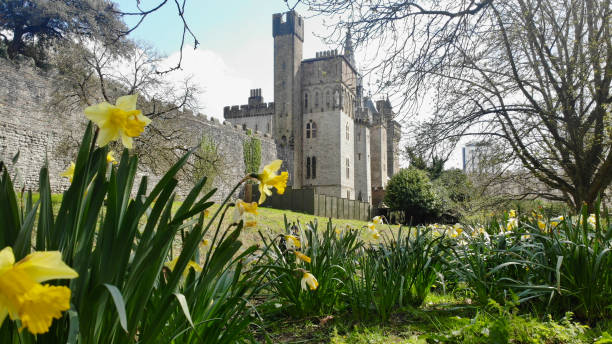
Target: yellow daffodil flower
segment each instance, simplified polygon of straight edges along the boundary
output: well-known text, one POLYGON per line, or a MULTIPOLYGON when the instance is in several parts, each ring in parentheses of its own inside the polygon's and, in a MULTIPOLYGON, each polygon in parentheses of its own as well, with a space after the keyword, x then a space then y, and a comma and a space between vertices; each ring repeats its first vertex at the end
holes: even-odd
POLYGON ((507 215, 511 218, 515 218, 516 216, 516 211, 513 209, 512 208, 509 212, 509 215, 507 215))
POLYGON ((294 253, 298 259, 303 261, 307 263, 311 263, 311 258, 302 253, 298 251, 294 251, 294 253))
POLYGON ((69 167, 63 172, 60 175, 60 176, 68 178, 71 183, 73 180, 75 170, 75 166, 74 162, 71 162, 69 167))
POLYGON ((304 272, 303 276, 301 280, 301 289, 305 291, 307 291, 309 287, 310 289, 311 290, 315 290, 318 288, 319 284, 315 276, 308 272, 304 272))
POLYGON ((540 220, 538 220, 538 227, 541 231, 545 230, 546 226, 546 223, 540 220))
POLYGON ((587 222, 589 225, 590 226, 594 228, 596 227, 596 221, 595 214, 590 214, 588 218, 587 217, 587 222))
POLYGON ((60 251, 33 252, 15 264, 15 258, 11 247, 5 247, 0 253, 0 326, 8 314, 12 320, 20 319, 22 328, 26 328, 34 335, 48 332, 54 318, 58 319, 62 317, 62 312, 70 309, 70 298, 71 292, 69 288, 64 286, 53 286, 40 283, 48 280, 59 279, 70 279, 78 277, 78 273, 62 262, 60 251))
POLYGON ((372 240, 378 240, 380 237, 380 235, 378 231, 373 223, 368 223, 366 231, 366 235, 367 239, 372 240))
MULTIPOLYGON (((190 260, 184 270, 182 274, 182 278, 186 278, 187 277, 189 273, 189 269, 193 269, 196 272, 201 272, 202 268, 195 262, 191 260, 190 260)), ((164 266, 165 266, 172 271, 173 271, 178 261, 178 255, 177 257, 170 261, 165 263, 164 266)))
POLYGON ((518 227, 518 219, 515 217, 511 217, 508 219, 507 226, 507 231, 510 231, 518 227))
POLYGON ((373 223, 376 224, 382 224, 383 222, 382 218, 380 217, 382 216, 375 216, 372 220, 373 223))
POLYGON ((262 204, 265 200, 267 196, 271 196, 272 194, 271 188, 275 187, 278 194, 283 194, 286 187, 287 182, 288 178, 288 172, 282 172, 279 174, 275 174, 280 168, 283 160, 275 160, 269 164, 264 167, 263 172, 257 175, 257 179, 259 180, 259 189, 260 195, 259 204, 262 204))
POLYGON ((256 202, 247 203, 240 199, 238 199, 235 204, 234 215, 234 221, 236 222, 243 221, 245 227, 254 227, 258 224, 254 217, 257 215, 257 208, 258 206, 256 202))
POLYGON ((550 220, 550 224, 552 228, 556 228, 559 224, 561 222, 564 220, 564 216, 561 216, 554 218, 550 220))
POLYGON ((106 157, 107 163, 112 163, 114 165, 118 164, 118 163, 114 157, 112 151, 109 151, 106 157))
POLYGON ((203 239, 200 244, 200 245, 202 248, 206 247, 210 245, 210 240, 208 239, 203 239))
POLYGON ((88 107, 84 110, 86 117, 93 122, 100 128, 97 143, 101 146, 105 146, 110 142, 116 140, 120 137, 124 146, 128 148, 132 148, 132 138, 137 137, 144 132, 144 127, 152 121, 143 115, 141 111, 136 109, 137 95, 126 95, 118 98, 115 105, 104 102, 88 107))
POLYGON ((293 235, 285 235, 284 238, 285 236, 286 245, 287 249, 293 249, 300 248, 301 246, 300 240, 295 236, 293 235))

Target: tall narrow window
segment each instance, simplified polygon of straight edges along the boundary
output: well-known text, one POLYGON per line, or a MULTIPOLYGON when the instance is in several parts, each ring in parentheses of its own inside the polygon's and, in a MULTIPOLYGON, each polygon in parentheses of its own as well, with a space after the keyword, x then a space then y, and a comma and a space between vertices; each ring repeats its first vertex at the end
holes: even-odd
POLYGON ((311 162, 311 170, 312 179, 315 179, 316 177, 316 157, 312 157, 311 162))
POLYGON ((314 106, 315 108, 318 107, 319 103, 319 93, 317 92, 315 92, 315 97, 314 106))
POLYGON ((361 135, 361 131, 358 131, 357 134, 357 141, 360 141, 361 135))
POLYGON ((304 98, 304 112, 307 112, 308 106, 308 95, 309 94, 305 93, 304 98))
POLYGON ((350 199, 350 190, 347 190, 347 199, 350 199))
POLYGON ((306 179, 310 179, 311 175, 311 158, 309 157, 307 157, 306 162, 306 179))
POLYGON ((311 136, 311 124, 310 122, 306 124, 306 138, 310 138, 311 136))
POLYGON ((311 136, 312 138, 316 138, 317 134, 317 126, 315 122, 312 122, 311 125, 311 136))
POLYGON ((330 109, 331 107, 332 98, 331 100, 331 94, 330 90, 327 90, 326 95, 326 105, 327 109, 330 109))
POLYGON ((350 135, 349 137, 350 132, 349 123, 347 122, 345 127, 346 135, 346 140, 349 140, 350 139, 350 135))
POLYGON ((358 153, 358 160, 361 160, 361 153, 358 153))
POLYGON ((350 159, 348 158, 346 158, 346 178, 349 179, 350 177, 350 159))

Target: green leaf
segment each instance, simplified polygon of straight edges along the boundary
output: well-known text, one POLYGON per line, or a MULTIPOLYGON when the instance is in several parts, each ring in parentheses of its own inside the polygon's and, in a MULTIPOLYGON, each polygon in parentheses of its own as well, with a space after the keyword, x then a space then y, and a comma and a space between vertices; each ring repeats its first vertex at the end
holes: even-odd
POLYGON ((116 286, 110 284, 104 283, 104 285, 107 289, 111 295, 116 309, 118 313, 121 326, 125 331, 126 333, 128 332, 127 327, 127 320, 125 303, 122 294, 116 286))
POLYGON ((176 297, 187 320, 193 329, 194 326, 190 313, 185 296, 181 293, 173 293, 176 297))
POLYGON ((78 313, 74 310, 72 309, 68 311, 69 321, 69 328, 68 335, 67 344, 76 344, 78 340, 79 330, 79 318, 78 313))

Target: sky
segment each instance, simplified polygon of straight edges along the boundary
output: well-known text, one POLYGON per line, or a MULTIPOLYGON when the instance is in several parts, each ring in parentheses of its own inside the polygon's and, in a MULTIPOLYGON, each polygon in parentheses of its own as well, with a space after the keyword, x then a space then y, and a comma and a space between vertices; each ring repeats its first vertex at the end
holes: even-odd
MULTIPOLYGON (((187 0, 185 11, 186 20, 199 42, 198 48, 193 50, 193 39, 187 37, 183 51, 182 70, 172 73, 167 77, 176 81, 183 80, 188 77, 203 91, 199 96, 200 113, 223 120, 223 106, 246 104, 250 89, 261 88, 264 101, 269 102, 273 101, 273 55, 272 14, 288 11, 284 0, 187 0)), ((165 66, 174 66, 178 60, 183 25, 172 0, 166 6, 146 17, 140 26, 130 34, 131 38, 151 45, 162 55, 167 56, 164 62, 165 66)), ((340 52, 341 46, 324 44, 321 38, 332 30, 324 25, 324 18, 314 17, 305 9, 298 6, 297 12, 305 18, 305 30, 303 59, 314 57, 317 51, 336 49, 340 52)), ((114 0, 123 12, 135 11, 136 0, 114 0)), ((460 167, 461 155, 460 149, 452 155, 446 167, 460 167)), ((158 4, 161 0, 139 0, 143 9, 149 9, 158 4)), ((357 63, 366 59, 365 52, 358 49, 355 53, 357 63)), ((130 27, 134 26, 138 17, 123 17, 130 27)), ((380 96, 373 95, 375 99, 380 96)))

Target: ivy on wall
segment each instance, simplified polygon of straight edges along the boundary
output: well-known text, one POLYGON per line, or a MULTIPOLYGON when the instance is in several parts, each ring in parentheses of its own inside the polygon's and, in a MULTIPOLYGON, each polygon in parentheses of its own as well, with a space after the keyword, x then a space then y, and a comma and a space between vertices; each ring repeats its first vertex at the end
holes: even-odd
POLYGON ((243 155, 245 167, 245 174, 254 173, 258 173, 261 162, 261 142, 259 138, 252 136, 249 132, 249 134, 243 143, 243 155))
POLYGON ((217 145, 214 140, 210 137, 203 135, 201 141, 200 146, 194 155, 195 159, 193 167, 193 182, 199 181, 202 177, 206 176, 207 180, 203 190, 206 192, 212 189, 212 185, 214 181, 219 175, 224 165, 224 160, 218 149, 217 145))

